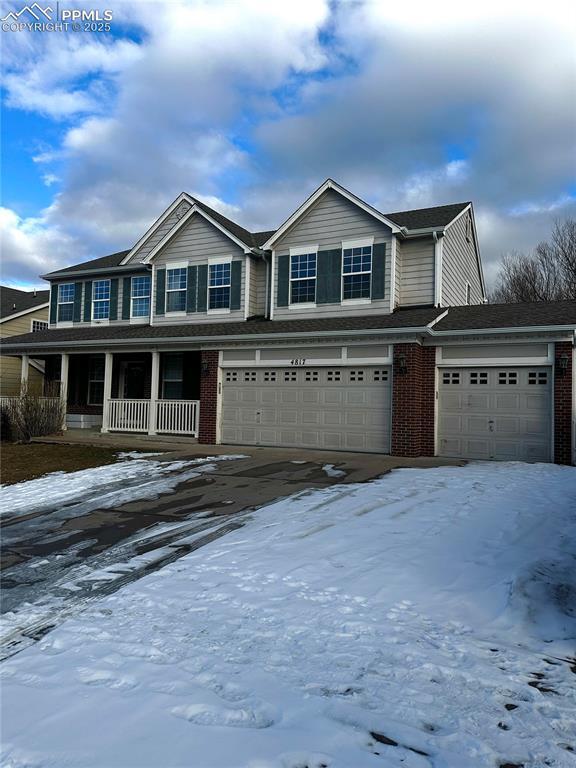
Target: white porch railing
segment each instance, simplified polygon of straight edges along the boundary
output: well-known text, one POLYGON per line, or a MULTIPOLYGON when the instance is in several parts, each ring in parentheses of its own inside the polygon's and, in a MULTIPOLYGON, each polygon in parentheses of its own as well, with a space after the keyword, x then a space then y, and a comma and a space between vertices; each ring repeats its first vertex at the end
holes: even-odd
POLYGON ((149 432, 150 414, 150 400, 146 399, 139 400, 117 399, 110 399, 108 402, 109 406, 108 411, 108 429, 115 431, 144 432, 149 432))
POLYGON ((149 400, 109 399, 108 404, 108 424, 104 426, 111 431, 119 431, 178 434, 183 434, 198 437, 200 401, 187 400, 149 400))
POLYGON ((157 432, 173 434, 187 434, 195 437, 198 435, 199 413, 199 401, 194 401, 158 400, 156 403, 157 409, 156 428, 157 432))

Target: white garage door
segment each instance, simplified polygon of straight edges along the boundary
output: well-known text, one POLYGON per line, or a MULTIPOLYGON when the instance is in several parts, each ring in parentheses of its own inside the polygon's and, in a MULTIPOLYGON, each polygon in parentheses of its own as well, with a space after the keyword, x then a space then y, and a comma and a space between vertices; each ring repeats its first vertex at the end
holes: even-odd
POLYGON ((477 369, 458 368, 439 371, 439 423, 438 446, 440 456, 485 459, 536 461, 552 461, 551 437, 552 393, 551 370, 545 367, 529 368, 520 367, 477 369))
POLYGON ((389 453, 390 448, 391 376, 389 367, 376 367, 350 368, 254 368, 224 369, 222 379, 222 443, 278 446, 389 453))

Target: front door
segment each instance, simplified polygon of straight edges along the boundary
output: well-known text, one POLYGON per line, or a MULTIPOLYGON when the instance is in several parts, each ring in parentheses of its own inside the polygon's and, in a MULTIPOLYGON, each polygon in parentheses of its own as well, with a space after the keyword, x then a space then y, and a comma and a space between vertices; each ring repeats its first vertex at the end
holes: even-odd
POLYGON ((128 399, 146 399, 145 389, 146 377, 146 366, 144 361, 123 361, 122 364, 120 378, 120 388, 123 398, 128 399))

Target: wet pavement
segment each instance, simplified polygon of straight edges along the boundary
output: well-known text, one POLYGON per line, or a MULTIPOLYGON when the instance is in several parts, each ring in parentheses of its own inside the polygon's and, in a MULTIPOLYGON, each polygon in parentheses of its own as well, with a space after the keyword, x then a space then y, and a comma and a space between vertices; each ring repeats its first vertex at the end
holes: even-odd
MULTIPOLYGON (((251 449, 252 455, 232 461, 203 461, 197 450, 193 456, 170 452, 152 460, 174 461, 175 470, 171 475, 175 486, 155 498, 127 502, 111 508, 101 508, 102 488, 92 492, 88 489, 73 503, 38 509, 2 521, 1 551, 3 628, 0 637, 2 648, 0 658, 8 656, 41 637, 53 627, 91 602, 124 586, 244 524, 251 511, 284 496, 341 483, 366 481, 403 462, 384 457, 355 454, 311 453, 271 449, 251 449), (197 463, 185 464, 187 458, 197 463)), ((130 491, 129 484, 142 484, 142 477, 122 480, 117 489, 120 497, 130 491)))

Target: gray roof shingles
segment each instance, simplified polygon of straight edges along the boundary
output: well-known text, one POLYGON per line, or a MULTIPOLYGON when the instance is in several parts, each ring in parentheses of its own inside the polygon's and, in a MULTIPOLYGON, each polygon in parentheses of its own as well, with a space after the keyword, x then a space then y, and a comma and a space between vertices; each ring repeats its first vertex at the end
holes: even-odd
POLYGON ((49 290, 27 292, 5 286, 0 286, 0 320, 17 313, 29 310, 47 303, 49 300, 49 290))
POLYGON ((472 203, 464 202, 454 204, 383 214, 389 219, 399 226, 409 229, 420 229, 434 227, 442 227, 448 224, 460 213, 472 203))
POLYGON ((506 304, 490 304, 454 307, 450 308, 446 317, 439 321, 434 327, 434 331, 450 331, 484 329, 550 326, 576 326, 576 300, 567 301, 506 304))

